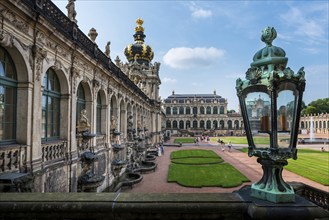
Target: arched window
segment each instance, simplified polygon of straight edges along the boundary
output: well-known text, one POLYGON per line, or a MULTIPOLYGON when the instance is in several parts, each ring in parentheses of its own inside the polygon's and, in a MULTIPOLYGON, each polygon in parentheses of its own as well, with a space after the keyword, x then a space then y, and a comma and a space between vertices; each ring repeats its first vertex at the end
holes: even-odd
POLYGON ((315 122, 315 127, 316 129, 319 128, 318 125, 318 121, 315 122))
POLYGON ((96 132, 97 134, 101 134, 101 130, 102 116, 102 105, 100 93, 98 93, 97 96, 96 114, 96 132))
POLYGON ((239 129, 239 122, 240 121, 236 120, 234 122, 234 127, 235 129, 239 129))
POLYGON ((217 129, 218 127, 218 122, 219 121, 215 120, 213 122, 213 128, 217 129))
POLYGON ((206 128, 209 129, 211 129, 211 121, 209 120, 207 120, 206 124, 206 128))
POLYGON ((200 114, 205 114, 205 109, 202 105, 200 108, 200 114))
POLYGON ((84 90, 81 84, 79 84, 77 91, 77 100, 76 115, 77 123, 78 121, 78 120, 80 113, 83 109, 86 109, 86 105, 85 94, 84 90))
POLYGON ((171 127, 171 121, 169 120, 167 120, 166 124, 166 128, 170 129, 171 127))
POLYGON ((213 114, 218 114, 218 108, 219 107, 215 106, 213 108, 213 114))
POLYGON ((185 107, 181 106, 179 108, 179 114, 184 114, 184 108, 185 107))
POLYGON ((327 122, 323 121, 323 128, 326 128, 326 123, 327 122))
POLYGON ((177 121, 175 119, 173 122, 173 128, 177 128, 177 121))
POLYGON ((319 121, 319 128, 322 128, 322 121, 319 121))
POLYGON ((53 139, 59 138, 60 120, 60 86, 58 78, 54 70, 49 69, 45 74, 43 81, 43 86, 44 88, 42 96, 42 139, 45 141, 53 139))
POLYGON ((205 128, 205 124, 204 120, 201 120, 200 123, 200 128, 205 128))
POLYGON ((224 121, 222 119, 220 122, 220 128, 223 129, 224 129, 224 121))
POLYGON ((211 107, 209 105, 206 109, 206 114, 211 114, 211 107))
POLYGON ((191 124, 189 120, 187 120, 186 123, 186 129, 189 129, 191 126, 191 124))
POLYGON ((169 115, 171 114, 171 108, 170 107, 166 107, 166 114, 169 115))
POLYGON ((304 122, 302 120, 301 125, 301 129, 304 129, 304 122))
POLYGON ((228 123, 228 129, 232 129, 232 121, 230 120, 226 123, 228 123))
POLYGON ((224 114, 224 106, 221 106, 220 109, 220 114, 224 114))
POLYGON ((193 123, 193 128, 197 128, 197 124, 198 124, 196 120, 194 120, 193 123))
POLYGON ((0 143, 16 143, 16 111, 17 107, 16 103, 17 97, 17 80, 16 69, 12 60, 9 54, 4 48, 0 47, 0 121, 1 119, 0 126, 0 143))
POLYGON ((177 115, 178 113, 177 107, 173 107, 173 115, 177 115))
POLYGON ((185 109, 186 113, 187 114, 189 114, 187 115, 191 114, 191 110, 190 107, 186 107, 186 111, 185 109))
POLYGON ((185 121, 181 120, 179 122, 179 127, 180 129, 184 129, 184 122, 185 121))
POLYGON ((198 110, 197 107, 193 107, 193 113, 194 115, 198 114, 198 110))

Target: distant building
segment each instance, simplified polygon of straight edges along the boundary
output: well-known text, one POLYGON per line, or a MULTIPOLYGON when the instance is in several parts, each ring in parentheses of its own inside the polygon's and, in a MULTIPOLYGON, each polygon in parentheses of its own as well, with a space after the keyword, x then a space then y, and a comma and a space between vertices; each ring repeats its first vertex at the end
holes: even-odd
POLYGON ((308 134, 311 132, 311 128, 313 128, 313 132, 316 134, 329 134, 329 113, 325 113, 321 114, 312 114, 306 115, 301 117, 300 121, 300 125, 299 127, 303 134, 308 134))
POLYGON ((173 91, 172 95, 164 100, 163 106, 166 116, 166 126, 167 134, 182 135, 182 136, 193 135, 200 135, 204 134, 213 135, 239 135, 244 132, 242 118, 239 113, 228 113, 227 106, 227 100, 224 98, 216 94, 215 90, 213 94, 177 94, 173 91))

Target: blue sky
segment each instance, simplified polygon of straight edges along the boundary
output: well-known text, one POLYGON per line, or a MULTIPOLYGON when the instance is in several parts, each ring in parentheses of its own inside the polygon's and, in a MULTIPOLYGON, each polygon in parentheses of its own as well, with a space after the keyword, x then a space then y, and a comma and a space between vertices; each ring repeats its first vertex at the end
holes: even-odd
MULTIPOLYGON (((104 49, 107 41, 111 41, 111 57, 113 61, 118 54, 123 63, 127 61, 122 50, 129 44, 133 42, 133 36, 137 18, 143 18, 146 38, 144 42, 152 47, 155 55, 152 62, 160 62, 160 76, 162 83, 160 87, 160 94, 162 99, 168 97, 174 89, 176 94, 182 93, 203 94, 210 94, 215 92, 228 100, 228 108, 238 110, 238 101, 235 90, 235 82, 238 77, 245 78, 245 73, 249 67, 255 53, 266 45, 260 41, 261 31, 268 26, 275 27, 278 36, 273 45, 283 48, 288 58, 288 66, 296 72, 304 65, 306 76, 306 87, 303 100, 307 104, 317 98, 329 98, 328 31, 328 17, 329 5, 328 1, 186 1, 99 1, 77 0, 75 3, 79 28, 87 35, 92 26, 99 32, 96 42, 100 49, 104 49)), ((66 14, 67 1, 62 0, 53 2, 66 14)))

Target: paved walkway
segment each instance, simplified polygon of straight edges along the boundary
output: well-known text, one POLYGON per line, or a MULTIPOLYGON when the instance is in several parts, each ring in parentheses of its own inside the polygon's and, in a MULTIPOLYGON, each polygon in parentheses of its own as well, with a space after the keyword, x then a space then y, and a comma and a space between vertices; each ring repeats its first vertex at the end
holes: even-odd
MULTIPOLYGON (((263 172, 260 164, 256 162, 256 157, 249 158, 247 154, 233 148, 229 153, 226 149, 223 153, 217 143, 216 143, 201 143, 197 146, 189 144, 185 144, 181 147, 165 147, 165 151, 164 155, 157 157, 156 162, 158 166, 155 172, 143 174, 143 181, 133 186, 133 188, 123 189, 122 192, 137 193, 214 193, 229 193, 239 189, 243 186, 256 182, 260 180, 263 172), (195 188, 183 187, 176 183, 168 183, 167 180, 168 169, 170 164, 170 154, 174 151, 181 150, 184 149, 197 149, 214 150, 225 162, 229 163, 246 176, 251 182, 247 182, 240 186, 232 188, 210 187, 195 188)), ((329 192, 329 186, 324 186, 311 180, 305 178, 284 169, 283 173, 283 177, 286 182, 301 182, 319 189, 329 192)))

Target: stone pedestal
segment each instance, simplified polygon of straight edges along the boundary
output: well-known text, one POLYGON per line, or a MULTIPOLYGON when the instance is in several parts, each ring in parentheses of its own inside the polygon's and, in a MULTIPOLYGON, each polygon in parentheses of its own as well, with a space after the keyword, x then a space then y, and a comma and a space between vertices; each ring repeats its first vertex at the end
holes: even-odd
POLYGON ((328 217, 328 213, 323 209, 315 204, 298 195, 295 195, 295 202, 279 203, 275 203, 256 198, 251 196, 252 190, 250 186, 247 186, 236 192, 241 197, 244 202, 250 202, 247 212, 251 219, 264 219, 268 220, 287 219, 291 220, 312 219, 325 219, 328 217))

